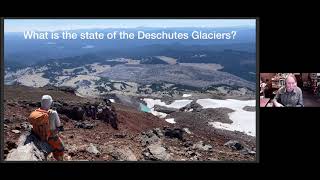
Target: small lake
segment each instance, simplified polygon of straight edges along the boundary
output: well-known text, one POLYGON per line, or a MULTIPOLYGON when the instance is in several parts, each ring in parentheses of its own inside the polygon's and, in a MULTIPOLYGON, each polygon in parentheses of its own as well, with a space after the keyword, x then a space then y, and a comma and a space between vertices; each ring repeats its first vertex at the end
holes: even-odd
POLYGON ((141 103, 140 104, 140 109, 143 113, 144 112, 150 113, 151 111, 152 110, 145 105, 141 103))

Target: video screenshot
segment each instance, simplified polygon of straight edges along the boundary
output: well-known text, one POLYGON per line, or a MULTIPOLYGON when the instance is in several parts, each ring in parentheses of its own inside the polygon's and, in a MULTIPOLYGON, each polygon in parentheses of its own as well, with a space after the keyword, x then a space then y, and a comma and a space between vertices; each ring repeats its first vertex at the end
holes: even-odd
POLYGON ((3 162, 77 162, 81 161, 98 162, 164 162, 257 162, 259 155, 258 137, 259 127, 257 110, 261 107, 297 107, 320 106, 313 96, 319 96, 317 85, 320 73, 259 73, 257 69, 259 60, 257 54, 259 50, 257 31, 258 18, 155 19, 93 19, 85 19, 65 18, 47 19, 3 18, 3 80, 4 78, 2 113, 2 142, 3 162), (260 93, 255 93, 260 79, 260 93))

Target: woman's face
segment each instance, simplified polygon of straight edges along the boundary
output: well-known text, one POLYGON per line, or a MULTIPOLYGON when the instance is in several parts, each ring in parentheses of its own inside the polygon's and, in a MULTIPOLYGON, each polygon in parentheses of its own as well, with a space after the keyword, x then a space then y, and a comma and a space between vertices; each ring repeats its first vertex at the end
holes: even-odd
POLYGON ((286 87, 287 91, 291 92, 294 88, 295 86, 296 88, 296 83, 294 79, 295 78, 289 77, 288 77, 286 81, 286 87))

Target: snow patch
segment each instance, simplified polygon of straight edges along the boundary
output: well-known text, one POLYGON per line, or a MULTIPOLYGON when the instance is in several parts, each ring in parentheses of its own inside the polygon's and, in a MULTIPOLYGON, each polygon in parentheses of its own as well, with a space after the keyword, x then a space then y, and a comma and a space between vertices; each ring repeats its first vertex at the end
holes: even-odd
POLYGON ((160 118, 164 118, 168 115, 166 113, 158 112, 159 111, 154 111, 153 107, 150 112, 152 114, 155 116, 159 117, 160 118))
POLYGON ((182 98, 183 97, 191 97, 193 95, 189 94, 183 94, 182 98))
POLYGON ((192 134, 188 128, 183 128, 184 131, 188 134, 192 134))
POLYGON ((243 110, 243 107, 248 106, 255 106, 257 101, 253 100, 248 100, 244 101, 231 99, 222 100, 210 99, 200 99, 196 101, 199 104, 204 108, 219 108, 223 107, 232 109, 234 112, 228 114, 230 119, 233 121, 231 124, 218 122, 209 122, 209 124, 216 128, 223 129, 231 131, 238 131, 243 132, 251 136, 256 136, 256 113, 254 112, 250 112, 243 110))
POLYGON ((155 99, 146 98, 142 99, 146 102, 148 108, 151 110, 150 113, 161 118, 165 118, 167 115, 166 113, 158 112, 154 110, 154 106, 157 105, 163 106, 166 107, 179 109, 187 105, 193 101, 191 100, 176 100, 172 103, 168 105, 164 102, 163 102, 159 99, 155 99))
POLYGON ((159 99, 155 99, 145 98, 143 99, 147 104, 147 105, 150 109, 154 107, 156 105, 158 105, 170 108, 174 108, 179 109, 186 106, 187 105, 193 101, 191 100, 176 100, 172 103, 168 105, 164 102, 163 102, 159 99))
POLYGON ((174 118, 169 118, 164 120, 166 121, 166 122, 174 124, 175 123, 176 123, 174 120, 174 118))

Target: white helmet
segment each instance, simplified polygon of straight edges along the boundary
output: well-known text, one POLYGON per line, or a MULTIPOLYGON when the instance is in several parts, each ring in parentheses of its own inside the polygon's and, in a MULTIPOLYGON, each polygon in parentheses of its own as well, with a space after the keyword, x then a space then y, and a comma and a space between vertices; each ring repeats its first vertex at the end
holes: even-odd
POLYGON ((41 104, 41 108, 44 109, 49 109, 53 101, 51 96, 49 95, 43 95, 42 97, 41 104))

